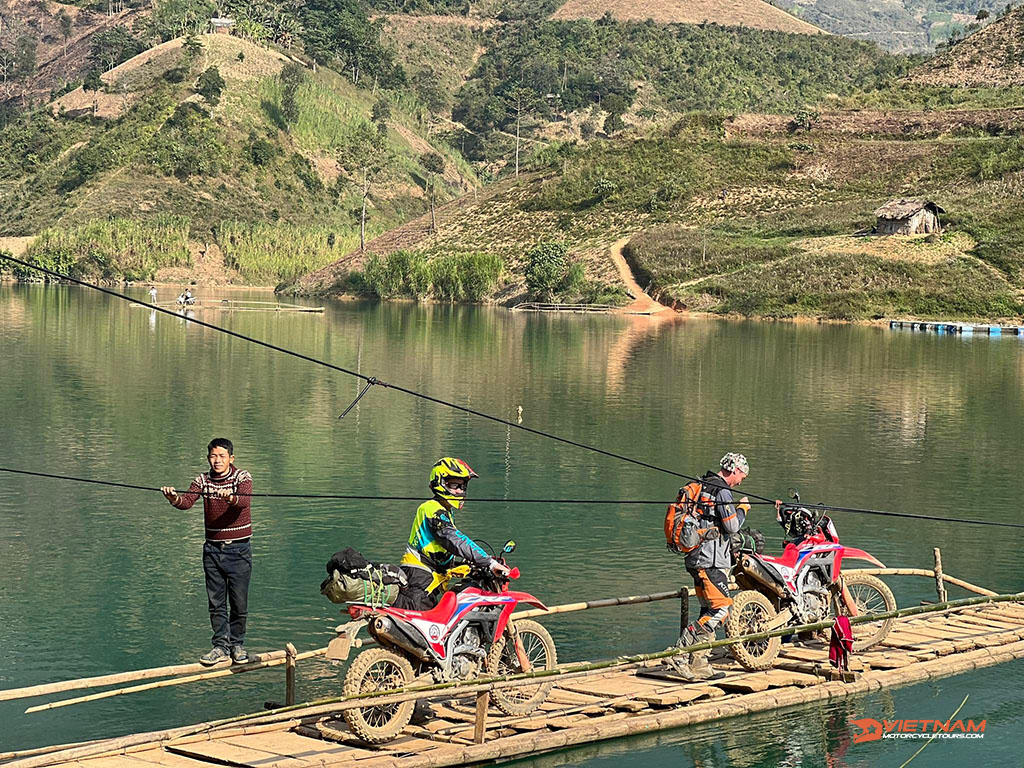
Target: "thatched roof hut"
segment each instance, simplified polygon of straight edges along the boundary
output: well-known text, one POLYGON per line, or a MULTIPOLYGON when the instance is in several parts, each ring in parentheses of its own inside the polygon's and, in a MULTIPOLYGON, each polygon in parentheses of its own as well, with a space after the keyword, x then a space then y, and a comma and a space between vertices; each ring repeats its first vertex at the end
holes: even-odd
POLYGON ((903 198, 889 201, 874 212, 877 218, 875 233, 887 235, 896 234, 903 235, 937 233, 942 231, 938 216, 946 211, 932 201, 903 198))

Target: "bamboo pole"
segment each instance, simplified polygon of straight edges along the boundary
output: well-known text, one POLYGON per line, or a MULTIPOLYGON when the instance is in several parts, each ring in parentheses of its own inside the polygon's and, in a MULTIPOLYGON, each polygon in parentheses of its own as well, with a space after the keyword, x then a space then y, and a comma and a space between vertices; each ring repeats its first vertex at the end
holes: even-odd
MULTIPOLYGON (((857 569, 853 572, 875 575, 909 575, 927 577, 935 577, 934 571, 928 569, 906 568, 868 568, 864 569, 857 569)), ((962 588, 980 595, 995 596, 997 592, 978 586, 966 581, 942 574, 942 581, 962 588)))
MULTIPOLYGON (((201 664, 193 663, 136 670, 132 671, 44 684, 14 689, 0 690, 0 701, 31 697, 79 689, 97 687, 135 681, 201 672, 210 669, 201 664)), ((252 655, 253 663, 259 663, 285 657, 284 650, 252 655)))
POLYGON ((484 743, 486 731, 487 716, 490 700, 490 691, 483 691, 477 694, 476 701, 476 708, 474 726, 474 735, 473 739, 474 743, 479 744, 484 743))
POLYGON ((286 658, 286 690, 285 703, 287 707, 295 704, 295 687, 296 659, 297 651, 294 645, 290 642, 286 644, 287 657, 286 658))
POLYGON ((945 602, 948 598, 943 580, 943 576, 940 547, 933 548, 934 566, 933 571, 936 583, 937 595, 939 602, 945 602))
POLYGON ((512 619, 523 619, 600 608, 637 604, 669 599, 678 598, 689 592, 685 588, 672 591, 623 597, 609 598, 552 606, 545 609, 529 609, 512 614, 512 619))
POLYGON ((134 693, 161 688, 181 685, 224 677, 286 664, 289 659, 285 656, 263 662, 246 664, 186 677, 179 677, 123 688, 119 688, 79 697, 66 699, 26 708, 25 713, 27 714, 59 708, 76 704, 99 700, 134 693))

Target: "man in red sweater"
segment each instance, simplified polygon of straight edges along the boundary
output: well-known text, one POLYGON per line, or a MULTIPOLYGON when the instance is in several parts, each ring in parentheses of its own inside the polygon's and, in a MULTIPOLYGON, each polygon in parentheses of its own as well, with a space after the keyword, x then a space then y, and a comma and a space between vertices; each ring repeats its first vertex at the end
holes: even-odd
POLYGON ((235 663, 248 663, 249 657, 243 645, 247 618, 247 596, 251 573, 251 535, 250 498, 252 491, 252 479, 249 472, 235 468, 232 442, 225 438, 215 438, 208 445, 208 460, 211 470, 194 478, 187 492, 180 494, 172 487, 160 488, 166 499, 177 509, 188 510, 201 496, 203 500, 205 524, 205 541, 203 551, 203 562, 213 636, 211 650, 200 658, 200 663, 210 666, 229 660, 235 663))

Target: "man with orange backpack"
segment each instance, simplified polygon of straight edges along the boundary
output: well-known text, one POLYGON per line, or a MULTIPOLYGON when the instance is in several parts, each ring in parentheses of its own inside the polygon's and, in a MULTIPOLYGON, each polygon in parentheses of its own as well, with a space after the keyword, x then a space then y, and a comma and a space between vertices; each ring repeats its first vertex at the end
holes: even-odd
MULTIPOLYGON (((736 502, 731 491, 745 479, 749 472, 748 462, 742 454, 729 452, 720 461, 720 470, 707 472, 702 478, 681 488, 677 502, 669 507, 665 523, 665 531, 669 550, 685 556, 685 567, 694 580, 695 589, 701 608, 698 618, 682 631, 676 645, 682 647, 713 640, 718 626, 723 623, 732 604, 728 586, 730 571, 733 565, 729 536, 740 530, 750 509, 747 496, 736 502)), ((688 664, 679 656, 669 658, 668 662, 682 678, 693 681, 712 679, 717 675, 708 660, 710 649, 689 654, 688 664)))

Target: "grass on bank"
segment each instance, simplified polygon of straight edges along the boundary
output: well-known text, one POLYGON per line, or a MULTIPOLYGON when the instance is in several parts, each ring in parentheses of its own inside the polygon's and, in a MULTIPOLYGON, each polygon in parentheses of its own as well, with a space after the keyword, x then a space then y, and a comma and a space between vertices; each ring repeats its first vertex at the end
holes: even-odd
MULTIPOLYGON (((90 222, 69 228, 53 228, 43 231, 26 251, 26 260, 45 268, 72 276, 108 280, 151 280, 159 268, 190 265, 191 259, 188 244, 189 222, 181 217, 162 215, 146 221, 115 218, 90 222)), ((13 271, 20 280, 40 280, 40 273, 17 266, 13 271)))
POLYGON ((359 245, 359 232, 351 228, 279 223, 274 224, 225 221, 214 227, 215 240, 224 256, 227 266, 238 271, 247 282, 264 285, 284 283, 336 261, 359 245))

